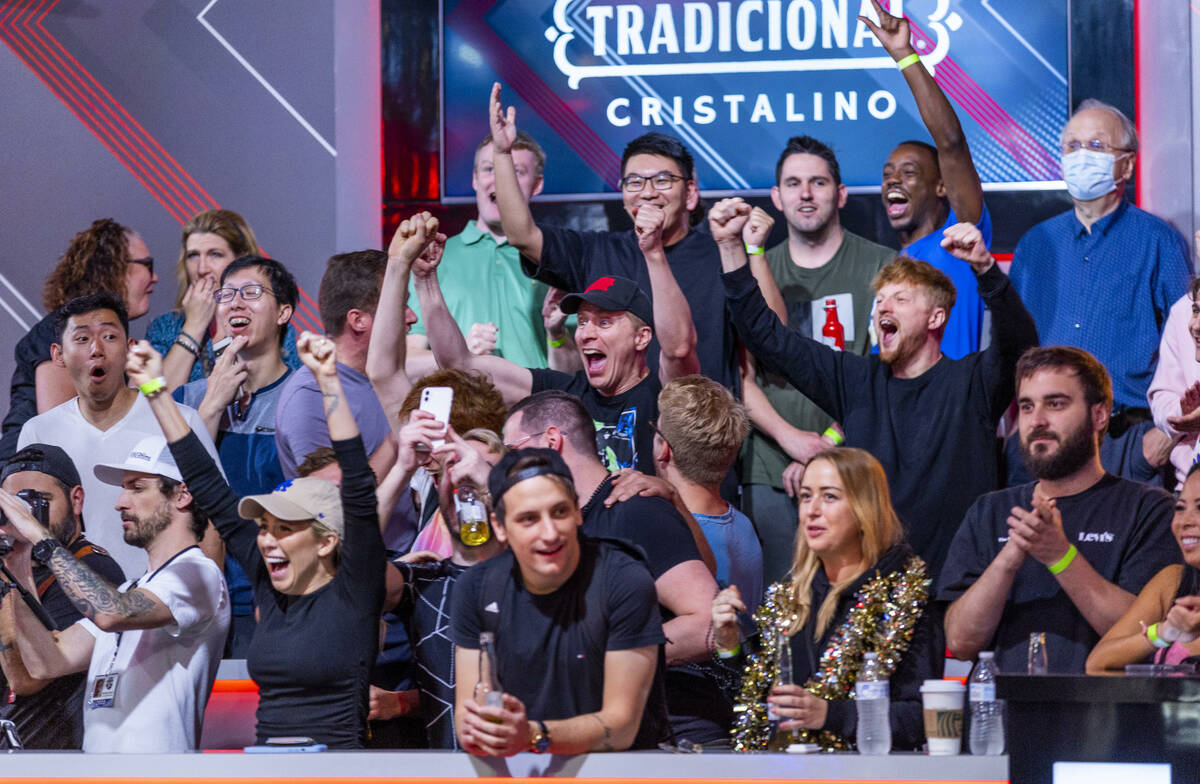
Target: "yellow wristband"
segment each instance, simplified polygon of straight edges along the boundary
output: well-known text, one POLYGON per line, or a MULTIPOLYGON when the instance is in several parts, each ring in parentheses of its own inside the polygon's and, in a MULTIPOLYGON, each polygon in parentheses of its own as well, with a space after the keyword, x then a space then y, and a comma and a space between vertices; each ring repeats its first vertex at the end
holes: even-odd
POLYGON ((556 348, 561 347, 565 344, 567 338, 564 333, 564 336, 556 340, 548 339, 548 346, 552 348, 556 348))
POLYGON ((830 439, 835 445, 840 446, 846 441, 844 437, 835 427, 830 426, 823 432, 823 436, 830 439))
POLYGON ((1170 646, 1170 643, 1160 638, 1157 631, 1160 624, 1156 623, 1146 628, 1146 636, 1148 641, 1156 648, 1166 648, 1170 646))
POLYGON ((897 61, 897 67, 901 72, 910 66, 920 61, 919 55, 915 52, 897 61))
POLYGON ((1077 554, 1077 549, 1072 543, 1065 555, 1053 564, 1047 566, 1051 574, 1057 575, 1064 571, 1073 561, 1077 554))
POLYGON ((164 377, 161 376, 150 380, 139 386, 139 390, 148 398, 152 398, 165 389, 167 385, 164 377))
POLYGON ((744 243, 746 251, 748 255, 761 255, 765 253, 764 247, 748 243, 744 243))
POLYGON ((741 649, 740 642, 732 649, 726 650, 716 649, 717 656, 721 659, 727 659, 735 657, 740 653, 741 649))

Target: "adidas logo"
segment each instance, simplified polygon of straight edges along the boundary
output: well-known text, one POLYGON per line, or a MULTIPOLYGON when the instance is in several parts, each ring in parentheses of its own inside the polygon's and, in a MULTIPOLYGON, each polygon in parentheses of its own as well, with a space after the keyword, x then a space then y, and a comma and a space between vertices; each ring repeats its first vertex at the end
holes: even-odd
POLYGON ((484 611, 492 613, 499 614, 499 610, 498 605, 494 600, 485 606, 484 611))

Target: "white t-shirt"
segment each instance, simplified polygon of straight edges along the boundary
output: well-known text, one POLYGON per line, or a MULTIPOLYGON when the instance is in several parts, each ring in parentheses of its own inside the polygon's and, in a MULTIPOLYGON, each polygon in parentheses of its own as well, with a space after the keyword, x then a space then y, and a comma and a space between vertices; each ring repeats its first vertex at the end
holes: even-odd
MULTIPOLYGON (((92 470, 97 463, 123 463, 136 443, 148 435, 161 435, 162 431, 145 397, 139 394, 127 414, 107 430, 101 431, 87 421, 80 410, 77 397, 26 421, 19 436, 18 449, 33 443, 44 443, 59 446, 70 456, 78 472, 85 492, 83 518, 87 537, 92 543, 105 549, 118 563, 126 575, 138 575, 146 571, 147 559, 145 550, 125 544, 120 518, 114 507, 123 488, 99 482, 92 470)), ((182 415, 220 466, 216 449, 198 413, 192 408, 180 405, 182 415)))
MULTIPOLYGON (((77 622, 96 638, 86 681, 83 751, 107 753, 167 753, 192 751, 197 747, 205 708, 220 661, 230 621, 230 603, 222 570, 196 546, 181 552, 159 570, 139 578, 136 585, 153 594, 170 609, 175 623, 163 627, 119 633, 105 632, 87 619, 77 622), (119 674, 112 707, 86 707, 98 675, 119 674)), ((120 589, 126 591, 133 581, 127 581, 120 589)))

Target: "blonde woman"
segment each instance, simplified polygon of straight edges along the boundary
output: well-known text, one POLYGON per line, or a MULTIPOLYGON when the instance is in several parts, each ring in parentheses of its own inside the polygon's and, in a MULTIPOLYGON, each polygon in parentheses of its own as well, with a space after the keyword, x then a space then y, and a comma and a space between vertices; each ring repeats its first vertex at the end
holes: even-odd
POLYGON ((765 749, 768 738, 764 701, 783 719, 779 729, 793 731, 796 741, 817 743, 827 750, 854 748, 857 720, 852 690, 865 652, 877 652, 890 675, 890 709, 894 749, 918 749, 925 743, 919 687, 925 679, 941 677, 943 646, 940 624, 928 608, 930 588, 925 565, 903 541, 903 530, 892 506, 884 471, 876 459, 861 449, 843 448, 821 451, 808 462, 799 493, 799 525, 790 577, 766 589, 764 603, 754 615, 760 633, 740 651, 738 614, 747 611, 736 585, 721 591, 713 602, 714 636, 718 657, 744 664, 745 669, 737 702, 747 709, 739 712, 733 731, 735 750, 765 749), (794 684, 776 684, 775 629, 781 629, 790 648, 794 684))

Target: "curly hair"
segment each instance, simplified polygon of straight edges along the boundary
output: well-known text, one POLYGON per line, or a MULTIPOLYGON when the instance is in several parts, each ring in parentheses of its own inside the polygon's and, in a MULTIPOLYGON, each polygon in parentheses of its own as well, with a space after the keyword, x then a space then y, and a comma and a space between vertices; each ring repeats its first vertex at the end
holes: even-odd
POLYGON ((231 259, 249 255, 262 255, 254 232, 245 219, 238 213, 231 210, 219 209, 210 209, 199 213, 182 227, 181 248, 176 273, 178 289, 174 307, 180 308, 188 286, 191 282, 188 278, 186 263, 188 238, 191 234, 210 233, 220 237, 228 244, 232 252, 231 259))
POLYGON ((130 260, 128 241, 135 232, 110 218, 95 220, 89 228, 76 234, 55 268, 45 281, 42 294, 43 304, 48 312, 55 312, 68 302, 79 297, 105 291, 113 293, 124 302, 126 270, 130 260))
POLYGON ((479 372, 456 369, 442 369, 429 374, 418 380, 403 401, 398 416, 400 423, 406 423, 412 411, 419 407, 421 391, 427 387, 446 386, 452 388, 454 392, 449 424, 459 435, 478 428, 483 428, 496 433, 502 432, 507 416, 507 409, 502 396, 487 376, 479 372))

